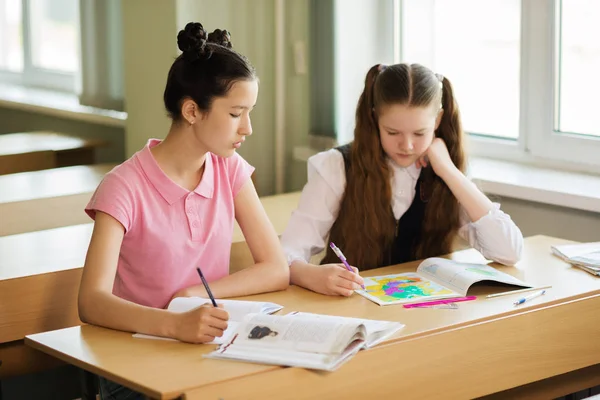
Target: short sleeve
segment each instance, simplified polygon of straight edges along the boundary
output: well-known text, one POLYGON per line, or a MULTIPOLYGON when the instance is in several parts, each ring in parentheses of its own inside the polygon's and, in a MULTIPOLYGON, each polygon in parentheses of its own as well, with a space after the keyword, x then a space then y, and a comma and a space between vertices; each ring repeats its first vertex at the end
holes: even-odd
POLYGON ((109 172, 103 179, 91 198, 84 211, 95 221, 97 211, 103 212, 111 216, 121 223, 127 233, 132 225, 132 220, 134 203, 131 188, 123 178, 113 172, 109 172))
POLYGON ((227 164, 229 180, 232 191, 233 197, 235 197, 242 187, 247 181, 251 176, 255 169, 255 168, 251 165, 237 153, 233 153, 235 154, 227 159, 227 164))

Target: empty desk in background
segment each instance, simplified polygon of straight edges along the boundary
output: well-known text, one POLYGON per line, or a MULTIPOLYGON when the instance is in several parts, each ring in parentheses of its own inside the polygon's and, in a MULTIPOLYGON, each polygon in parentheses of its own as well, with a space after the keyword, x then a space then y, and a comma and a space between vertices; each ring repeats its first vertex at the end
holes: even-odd
POLYGON ((0 225, 0 236, 10 235, 79 224, 90 222, 89 218, 83 210, 105 174, 113 168, 116 164, 98 164, 96 165, 84 165, 18 173, 4 175, 0 175, 0 217, 2 221, 0 225))
POLYGON ((82 269, 93 226, 92 223, 16 235, 0 237, 0 362, 0 378, 37 371, 57 362, 40 353, 32 351, 23 345, 23 339, 26 335, 80 324, 77 311, 77 297, 82 269))
POLYGON ((29 132, 0 134, 0 175, 5 174, 38 170, 75 165, 95 164, 95 152, 98 147, 105 146, 108 142, 100 139, 88 138, 82 138, 77 136, 54 132, 38 131, 40 132, 29 132))

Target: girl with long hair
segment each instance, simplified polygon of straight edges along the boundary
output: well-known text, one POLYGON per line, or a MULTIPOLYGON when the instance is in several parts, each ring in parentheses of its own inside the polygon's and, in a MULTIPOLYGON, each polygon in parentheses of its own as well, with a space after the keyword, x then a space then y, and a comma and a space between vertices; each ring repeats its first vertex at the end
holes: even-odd
POLYGON ((308 160, 308 181, 303 190, 300 201, 281 240, 290 267, 291 282, 319 293, 348 296, 364 282, 360 276, 347 270, 327 244, 332 241, 342 250, 356 272, 450 253, 457 237, 461 237, 486 257, 504 264, 515 264, 520 258, 523 240, 521 232, 511 219, 494 204, 465 176, 466 160, 460 114, 448 79, 419 64, 398 64, 390 66, 375 65, 367 73, 364 90, 357 104, 354 139, 351 143, 313 156, 308 160), (319 265, 311 264, 309 258, 327 248, 327 252, 319 265))

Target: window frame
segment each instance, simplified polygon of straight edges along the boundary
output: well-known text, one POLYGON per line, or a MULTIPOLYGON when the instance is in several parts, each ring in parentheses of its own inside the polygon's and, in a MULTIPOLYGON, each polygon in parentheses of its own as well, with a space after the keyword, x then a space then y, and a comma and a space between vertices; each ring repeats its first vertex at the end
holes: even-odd
MULTIPOLYGON (((0 69, 0 82, 21 86, 39 88, 71 93, 75 93, 78 88, 78 72, 71 73, 43 68, 37 67, 33 64, 32 57, 32 46, 30 34, 30 0, 22 0, 22 27, 23 49, 23 70, 20 72, 16 72, 0 69)), ((76 31, 80 32, 79 17, 76 22, 76 31)), ((81 49, 77 48, 77 56, 81 61, 80 50, 81 49)), ((80 2, 76 2, 78 7, 80 2)))
MULTIPOLYGON (((520 78, 519 136, 517 140, 495 138, 468 132, 468 147, 471 155, 573 170, 600 173, 600 138, 557 131, 558 110, 560 39, 560 10, 561 0, 521 0, 520 78)), ((403 9, 403 0, 393 0, 397 3, 400 14, 403 9)), ((402 55, 402 48, 399 57, 396 61, 400 62, 402 55)), ((403 27, 397 31, 402 34, 403 27)))

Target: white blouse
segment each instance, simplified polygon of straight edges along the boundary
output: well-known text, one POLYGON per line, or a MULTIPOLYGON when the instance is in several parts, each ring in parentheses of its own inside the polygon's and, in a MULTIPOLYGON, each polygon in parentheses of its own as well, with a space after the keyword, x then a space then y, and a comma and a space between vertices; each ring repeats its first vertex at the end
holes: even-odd
MULTIPOLYGON (((302 192, 298 207, 292 214, 290 221, 281 238, 281 242, 289 264, 296 260, 308 262, 312 256, 321 252, 325 247, 330 230, 338 215, 341 201, 346 185, 345 165, 342 154, 334 149, 316 154, 308 159, 308 181, 302 192)), ((472 222, 464 209, 460 209, 462 226, 459 230, 459 235, 488 259, 511 266, 520 260, 523 244, 523 237, 520 230, 511 219, 509 215, 501 211, 499 203, 494 203, 494 208, 477 221, 472 222)), ((393 171, 391 181, 393 214, 397 220, 408 210, 415 196, 415 188, 421 169, 413 165, 407 168, 400 167, 390 160, 390 165, 393 171)))

